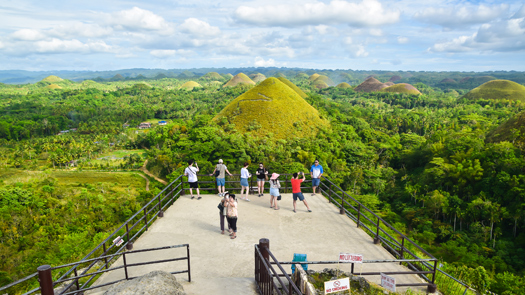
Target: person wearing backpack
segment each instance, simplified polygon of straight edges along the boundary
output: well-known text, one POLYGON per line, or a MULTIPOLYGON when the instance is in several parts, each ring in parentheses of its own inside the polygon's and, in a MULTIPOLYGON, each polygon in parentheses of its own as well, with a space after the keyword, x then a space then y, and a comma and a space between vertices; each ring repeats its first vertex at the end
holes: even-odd
POLYGON ((228 173, 230 177, 231 176, 233 175, 228 171, 227 166, 223 164, 223 160, 219 159, 218 163, 215 168, 213 172, 210 176, 215 176, 218 190, 218 196, 221 197, 224 195, 225 191, 225 174, 228 173))
POLYGON ((193 190, 193 188, 195 188, 198 196, 197 200, 201 200, 200 193, 198 183, 197 173, 199 170, 197 163, 193 160, 189 160, 188 163, 188 167, 184 170, 184 175, 188 177, 188 182, 190 187, 190 191, 191 199, 194 199, 193 190), (192 167, 194 163, 196 167, 192 167))

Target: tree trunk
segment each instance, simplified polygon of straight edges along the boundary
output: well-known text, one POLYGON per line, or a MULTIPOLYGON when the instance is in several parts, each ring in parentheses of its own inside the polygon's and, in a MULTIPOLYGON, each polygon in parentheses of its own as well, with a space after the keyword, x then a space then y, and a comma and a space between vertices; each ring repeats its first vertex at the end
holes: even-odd
POLYGON ((454 233, 456 229, 456 213, 454 216, 454 231, 453 229, 454 233))

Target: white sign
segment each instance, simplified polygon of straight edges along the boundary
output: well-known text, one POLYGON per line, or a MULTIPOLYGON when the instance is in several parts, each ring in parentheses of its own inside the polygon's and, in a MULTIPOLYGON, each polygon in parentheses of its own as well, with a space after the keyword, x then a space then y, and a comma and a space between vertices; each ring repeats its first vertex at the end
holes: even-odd
POLYGON ((344 263, 363 263, 363 255, 361 254, 339 253, 339 262, 344 263))
POLYGON ((328 294, 336 292, 348 290, 350 289, 350 285, 349 278, 344 278, 342 279, 330 281, 324 283, 325 289, 325 294, 328 294))
POLYGON ((123 245, 121 244, 124 242, 122 238, 119 236, 113 240, 113 243, 117 246, 123 245))
POLYGON ((396 292, 396 283, 395 278, 389 276, 382 273, 381 274, 381 286, 386 289, 392 292, 396 292))

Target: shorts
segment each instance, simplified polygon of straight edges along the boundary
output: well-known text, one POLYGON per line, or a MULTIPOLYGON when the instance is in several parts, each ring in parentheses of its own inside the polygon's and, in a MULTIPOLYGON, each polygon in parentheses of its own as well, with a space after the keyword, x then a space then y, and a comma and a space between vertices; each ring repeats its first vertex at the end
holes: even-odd
POLYGON ((275 197, 279 196, 279 189, 277 188, 270 188, 270 195, 275 197))
POLYGON ((303 193, 301 192, 297 193, 293 193, 293 199, 295 202, 298 198, 301 201, 305 200, 304 199, 303 193))
POLYGON ((216 178, 217 186, 225 186, 225 178, 216 178))
POLYGON ((240 184, 242 185, 240 186, 249 187, 248 179, 246 178, 241 178, 240 184))
POLYGON ((257 178, 257 182, 260 183, 258 182, 263 182, 264 183, 265 182, 265 178, 260 179, 262 178, 257 178))
POLYGON ((319 186, 320 182, 320 178, 312 178, 312 186, 315 187, 319 186))
POLYGON ((194 182, 189 182, 189 184, 190 188, 193 188, 198 189, 199 188, 198 183, 198 181, 194 182))

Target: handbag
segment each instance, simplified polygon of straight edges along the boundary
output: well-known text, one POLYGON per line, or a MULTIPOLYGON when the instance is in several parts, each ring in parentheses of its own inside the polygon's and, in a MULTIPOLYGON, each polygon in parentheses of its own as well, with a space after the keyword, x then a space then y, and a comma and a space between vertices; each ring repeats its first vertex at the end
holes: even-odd
POLYGON ((279 201, 281 200, 281 196, 280 194, 277 198, 278 202, 279 201))
POLYGON ((217 178, 220 174, 220 169, 216 169, 214 176, 215 177, 217 178))
POLYGON ((224 206, 222 202, 220 202, 217 207, 220 211, 221 212, 223 212, 224 208, 224 206))

